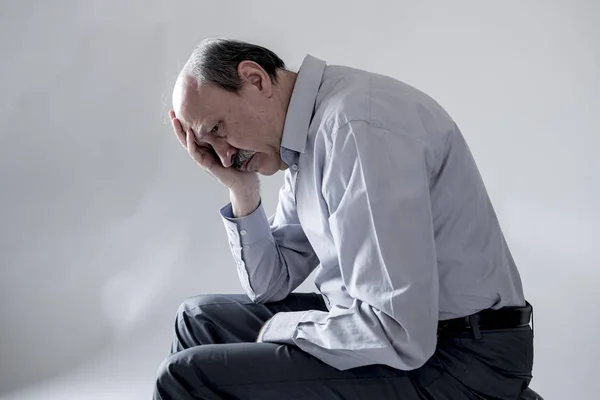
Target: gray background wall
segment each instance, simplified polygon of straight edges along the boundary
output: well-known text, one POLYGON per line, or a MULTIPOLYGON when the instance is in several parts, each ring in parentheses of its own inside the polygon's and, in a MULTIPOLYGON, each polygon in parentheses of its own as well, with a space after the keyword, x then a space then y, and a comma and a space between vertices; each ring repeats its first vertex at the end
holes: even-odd
MULTIPOLYGON (((256 42, 276 50, 295 71, 307 52, 335 64, 346 64, 394 76, 426 91, 444 105, 460 125, 474 153, 520 269, 528 298, 535 305, 536 355, 534 386, 549 399, 595 399, 599 344, 598 291, 600 261, 597 250, 599 212, 600 54, 599 3, 594 1, 352 1, 92 1, 1 0, 0 5, 0 379, 0 399, 149 399, 156 369, 168 351, 173 314, 181 300, 198 293, 241 291, 217 209, 228 200, 227 192, 186 158, 165 120, 173 80, 195 43, 204 37, 220 35, 256 42)), ((269 212, 273 212, 282 174, 263 180, 263 198, 269 212)), ((309 281, 300 290, 313 289, 309 281)))

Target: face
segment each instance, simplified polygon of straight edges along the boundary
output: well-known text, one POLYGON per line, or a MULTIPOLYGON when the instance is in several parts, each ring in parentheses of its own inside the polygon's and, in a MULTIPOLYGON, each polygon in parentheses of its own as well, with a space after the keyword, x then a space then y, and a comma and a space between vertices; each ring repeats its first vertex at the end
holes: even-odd
POLYGON ((241 63, 238 69, 244 85, 237 94, 212 85, 204 84, 198 85, 195 79, 188 77, 180 77, 174 93, 174 109, 184 128, 192 128, 197 144, 213 150, 225 168, 235 168, 242 171, 255 172, 270 176, 284 167, 279 154, 285 111, 278 102, 274 87, 269 77, 257 64, 247 61, 241 63))

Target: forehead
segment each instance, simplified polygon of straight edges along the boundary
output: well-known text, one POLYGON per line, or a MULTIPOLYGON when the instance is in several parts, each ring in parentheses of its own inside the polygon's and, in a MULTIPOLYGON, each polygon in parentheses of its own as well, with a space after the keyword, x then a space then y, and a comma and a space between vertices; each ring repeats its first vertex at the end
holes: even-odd
POLYGON ((219 91, 210 85, 200 84, 193 78, 185 75, 179 77, 173 91, 173 109, 177 117, 185 128, 191 127, 196 130, 202 125, 212 123, 212 119, 217 118, 223 103, 222 95, 219 91))

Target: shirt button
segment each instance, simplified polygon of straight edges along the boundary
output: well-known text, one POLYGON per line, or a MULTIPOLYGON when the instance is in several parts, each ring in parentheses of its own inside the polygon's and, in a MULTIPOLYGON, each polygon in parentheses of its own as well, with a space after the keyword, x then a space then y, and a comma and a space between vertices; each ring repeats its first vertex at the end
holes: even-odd
POLYGON ((298 168, 297 164, 293 164, 292 167, 293 170, 296 171, 298 170, 298 168))
POLYGON ((244 229, 243 228, 240 232, 241 235, 246 235, 247 233, 248 232, 244 229))

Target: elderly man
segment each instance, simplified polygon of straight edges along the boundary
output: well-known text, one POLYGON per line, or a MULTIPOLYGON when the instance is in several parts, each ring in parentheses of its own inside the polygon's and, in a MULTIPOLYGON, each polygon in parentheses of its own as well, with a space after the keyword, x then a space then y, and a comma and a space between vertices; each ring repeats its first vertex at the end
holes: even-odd
POLYGON ((286 70, 283 61, 267 48, 222 38, 202 41, 182 70, 174 87, 171 121, 178 139, 194 161, 228 188, 231 202, 220 210, 245 295, 203 295, 186 300, 177 312, 171 354, 160 367, 154 393, 154 399, 518 399, 531 379, 533 352, 530 305, 525 301, 521 280, 475 162, 457 125, 438 103, 419 90, 389 77, 341 66, 330 66, 308 54, 297 73, 286 70), (261 205, 258 174, 269 175, 285 170, 285 180, 275 214, 268 219, 261 205), (313 272, 318 294, 291 293, 313 272))

